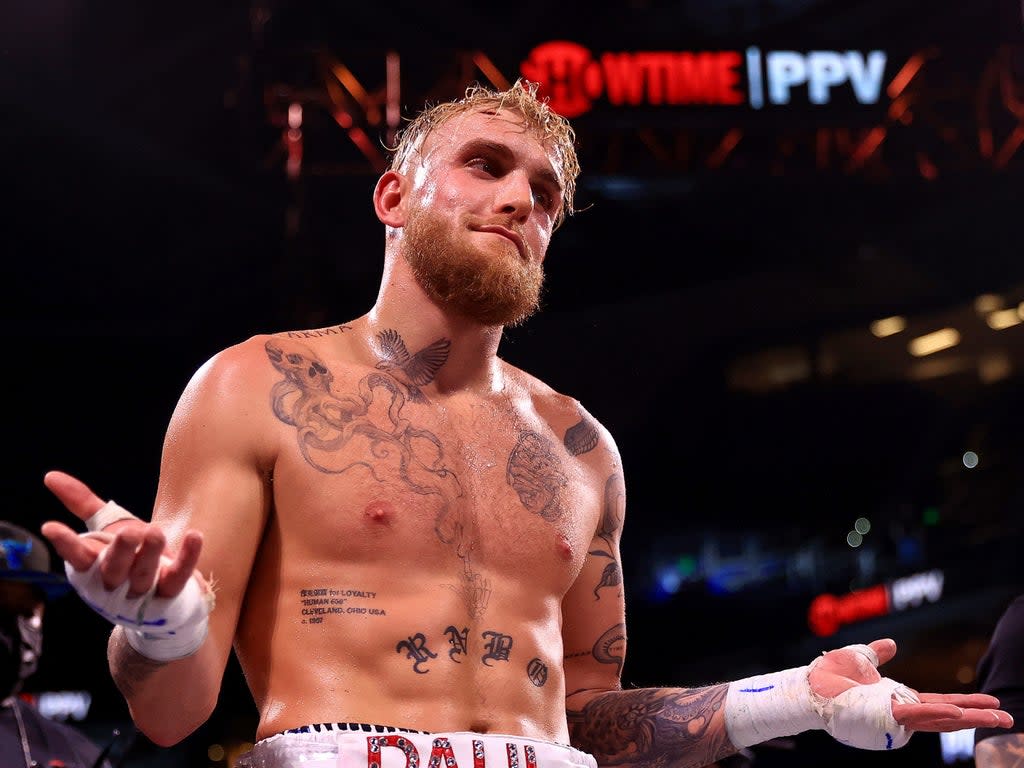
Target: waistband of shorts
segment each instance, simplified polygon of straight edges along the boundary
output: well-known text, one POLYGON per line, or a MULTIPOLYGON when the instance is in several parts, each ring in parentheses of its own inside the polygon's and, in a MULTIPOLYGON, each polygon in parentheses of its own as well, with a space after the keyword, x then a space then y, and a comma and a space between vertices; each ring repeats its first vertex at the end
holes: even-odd
POLYGON ((429 734, 430 732, 396 726, 351 722, 337 722, 333 723, 316 723, 285 730, 280 734, 346 732, 386 734, 387 733, 404 733, 429 734))
POLYGON ((248 768, 283 768, 299 763, 345 768, 388 768, 389 764, 403 768, 432 765, 432 756, 439 753, 447 755, 439 765, 456 768, 598 768, 594 757, 567 744, 511 734, 497 734, 466 731, 430 732, 390 725, 346 722, 310 724, 286 730, 258 741, 249 752, 242 756, 237 765, 248 768))

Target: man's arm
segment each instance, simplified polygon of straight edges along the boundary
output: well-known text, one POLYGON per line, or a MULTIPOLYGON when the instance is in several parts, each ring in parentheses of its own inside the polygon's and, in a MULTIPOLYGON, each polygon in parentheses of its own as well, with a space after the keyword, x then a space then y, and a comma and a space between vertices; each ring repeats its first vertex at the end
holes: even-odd
POLYGON ((975 744, 974 760, 976 768, 1021 768, 1024 764, 1024 733, 1012 733, 989 737, 975 744))
POLYGON ((992 634, 989 645, 979 662, 977 672, 978 690, 984 693, 997 693, 1004 707, 1016 718, 1014 725, 1015 733, 1002 733, 986 728, 976 729, 974 758, 977 768, 1024 768, 1024 724, 1024 594, 1013 599, 1000 617, 992 634))
POLYGON ((807 666, 726 683, 694 688, 654 688, 622 690, 620 677, 626 650, 625 606, 619 545, 625 514, 625 490, 617 454, 606 433, 596 453, 607 443, 603 507, 600 522, 581 573, 563 601, 563 625, 568 721, 573 745, 592 754, 601 766, 652 766, 672 768, 707 765, 759 742, 821 728, 848 745, 869 749, 892 749, 903 745, 914 730, 953 731, 981 724, 1005 728, 1012 722, 993 697, 981 695, 920 694, 879 674, 877 667, 893 658, 897 645, 889 639, 829 651, 807 666))
MULTIPOLYGON (((142 594, 157 577, 157 597, 174 598, 192 578, 213 591, 215 605, 208 617, 208 628, 197 650, 186 657, 162 662, 161 640, 147 641, 142 653, 127 643, 125 627, 115 627, 107 647, 111 675, 125 698, 137 727, 150 739, 160 745, 174 745, 206 721, 216 704, 249 575, 269 510, 268 472, 264 470, 269 440, 259 430, 268 407, 266 394, 253 385, 250 355, 241 344, 213 358, 193 377, 176 406, 164 442, 157 496, 150 525, 137 520, 120 520, 103 529, 104 541, 82 535, 58 523, 47 523, 43 530, 63 558, 81 572, 103 551, 101 571, 106 590, 130 583, 129 597, 142 594)), ((83 521, 105 503, 82 483, 62 473, 49 473, 46 485, 83 521)))

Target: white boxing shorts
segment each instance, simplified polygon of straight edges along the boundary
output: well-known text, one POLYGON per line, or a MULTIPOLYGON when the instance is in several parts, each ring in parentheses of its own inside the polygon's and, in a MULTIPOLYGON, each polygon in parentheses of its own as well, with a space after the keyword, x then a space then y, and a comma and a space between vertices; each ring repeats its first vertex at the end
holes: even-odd
POLYGON ((288 768, 306 764, 314 768, 598 768, 593 756, 567 745, 518 736, 459 732, 430 733, 389 726, 354 723, 325 723, 292 729, 257 742, 251 750, 240 757, 238 768, 288 768))

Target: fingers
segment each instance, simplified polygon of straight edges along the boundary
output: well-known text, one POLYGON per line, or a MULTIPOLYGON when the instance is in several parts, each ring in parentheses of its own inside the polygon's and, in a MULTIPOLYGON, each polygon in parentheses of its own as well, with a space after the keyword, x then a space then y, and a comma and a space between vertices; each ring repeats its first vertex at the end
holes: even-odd
POLYGON ((102 541, 82 537, 75 531, 62 523, 52 521, 42 524, 41 533, 53 544, 57 554, 77 571, 84 571, 89 569, 105 545, 102 541))
POLYGON ((986 694, 979 693, 961 694, 920 693, 918 696, 922 703, 947 703, 963 708, 996 709, 1000 706, 999 698, 986 694))
POLYGON ((96 511, 102 507, 105 502, 80 480, 64 472, 54 470, 44 474, 44 484, 64 505, 70 512, 83 521, 94 515, 96 511))
POLYGON ((171 563, 165 566, 162 571, 156 593, 158 597, 169 597, 179 594, 195 571, 201 551, 202 543, 202 535, 197 531, 188 531, 185 535, 178 553, 171 563))
POLYGON ((51 521, 43 524, 41 531, 53 544, 59 556, 77 571, 87 571, 102 553, 103 558, 99 568, 104 589, 114 590, 126 582, 130 584, 128 596, 133 597, 143 594, 158 580, 156 594, 160 597, 172 597, 180 593, 197 567, 202 547, 202 535, 197 531, 191 530, 186 532, 177 555, 161 569, 162 556, 168 555, 165 534, 159 528, 142 523, 136 524, 128 523, 120 528, 116 534, 93 534, 82 536, 62 523, 51 521))
MULTIPOLYGON (((914 731, 945 732, 975 727, 1000 727, 1007 728, 1013 726, 1013 718, 1008 712, 992 708, 964 708, 951 703, 925 703, 892 703, 893 718, 901 725, 914 731)), ((970 698, 969 694, 962 697, 952 696, 956 698, 970 698)))
POLYGON ((887 638, 876 640, 868 644, 870 648, 874 651, 878 659, 877 666, 881 666, 891 660, 896 655, 896 644, 894 640, 887 638))

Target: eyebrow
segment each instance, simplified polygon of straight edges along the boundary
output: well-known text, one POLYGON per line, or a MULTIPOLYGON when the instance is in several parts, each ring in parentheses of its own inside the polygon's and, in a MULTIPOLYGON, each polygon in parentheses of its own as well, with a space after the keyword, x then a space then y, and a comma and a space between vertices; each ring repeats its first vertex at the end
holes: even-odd
MULTIPOLYGON (((507 160, 515 159, 515 152, 505 144, 484 139, 472 139, 460 148, 460 154, 464 155, 482 152, 490 152, 500 155, 507 160)), ((536 177, 554 187, 561 193, 565 190, 559 178, 550 168, 542 168, 535 172, 536 177)))

